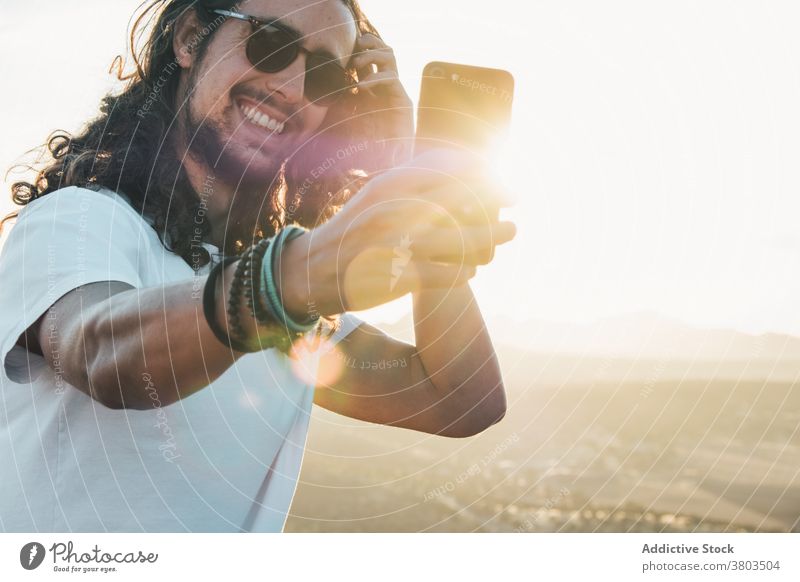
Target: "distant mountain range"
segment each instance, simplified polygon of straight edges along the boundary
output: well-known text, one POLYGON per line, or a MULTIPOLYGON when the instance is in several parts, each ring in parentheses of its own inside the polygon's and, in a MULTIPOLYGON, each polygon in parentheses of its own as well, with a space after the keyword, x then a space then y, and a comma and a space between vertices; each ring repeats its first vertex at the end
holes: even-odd
POLYGON ((640 358, 648 357, 723 361, 734 360, 800 360, 800 338, 777 334, 752 335, 726 329, 698 329, 674 320, 663 318, 648 312, 599 320, 591 324, 568 324, 543 321, 530 321, 521 326, 509 320, 494 322, 491 327, 497 338, 497 343, 520 347, 533 351, 640 358))
MULTIPOLYGON (((710 360, 800 360, 800 338, 773 333, 754 335, 723 329, 700 329, 648 312, 641 312, 613 318, 602 319, 590 324, 561 323, 542 320, 528 320, 522 323, 506 318, 488 321, 495 344, 534 352, 594 356, 606 356, 632 358, 664 358, 710 360)), ((413 321, 410 314, 392 323, 380 323, 379 327, 394 336, 409 341, 413 336, 413 321)))
MULTIPOLYGON (((541 320, 529 320, 522 323, 503 318, 489 321, 490 330, 505 372, 523 373, 537 370, 554 381, 568 371, 580 378, 595 377, 599 374, 612 378, 623 376, 628 379, 669 378, 726 378, 755 380, 760 378, 790 382, 800 379, 800 338, 773 333, 754 335, 723 329, 699 329, 646 311, 619 317, 604 319, 588 324, 559 323, 541 320)), ((386 332, 405 341, 413 341, 413 320, 410 315, 392 323, 378 325, 386 332)))

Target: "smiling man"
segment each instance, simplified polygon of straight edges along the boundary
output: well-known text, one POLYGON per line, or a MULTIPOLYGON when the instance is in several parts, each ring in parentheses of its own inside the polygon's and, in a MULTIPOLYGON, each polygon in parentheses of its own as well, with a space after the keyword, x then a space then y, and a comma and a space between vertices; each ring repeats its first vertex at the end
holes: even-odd
POLYGON ((504 417, 506 401, 495 353, 468 283, 478 266, 491 260, 495 246, 514 238, 512 223, 478 220, 495 189, 479 163, 452 152, 429 152, 410 161, 408 151, 412 138, 411 103, 399 81, 394 57, 354 0, 254 0, 239 2, 171 0, 149 3, 131 35, 146 41, 134 50, 136 67, 121 91, 105 97, 99 114, 76 137, 56 132, 46 144, 50 157, 35 180, 13 185, 13 199, 22 207, 0 257, 0 335, 3 363, 0 461, 7 471, 0 483, 0 528, 9 531, 281 531, 294 493, 313 403, 356 419, 451 437, 476 435, 504 417), (397 341, 348 313, 382 304, 413 293, 415 345, 397 341))

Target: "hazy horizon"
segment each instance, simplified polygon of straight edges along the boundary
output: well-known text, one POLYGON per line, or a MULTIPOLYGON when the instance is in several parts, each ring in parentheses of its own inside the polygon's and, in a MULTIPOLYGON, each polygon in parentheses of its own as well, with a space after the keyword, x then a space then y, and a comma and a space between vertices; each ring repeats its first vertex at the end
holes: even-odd
MULTIPOLYGON (((800 172, 795 171, 800 154, 800 42, 791 25, 800 18, 800 5, 790 2, 677 2, 664 6, 647 6, 631 1, 520 4, 503 0, 487 12, 482 1, 461 2, 456 13, 442 5, 416 0, 400 5, 364 0, 362 6, 397 52, 402 79, 414 100, 424 62, 437 59, 509 68, 517 80, 513 127, 504 169, 520 203, 505 213, 519 224, 519 239, 499 252, 496 262, 479 273, 474 285, 486 316, 585 323, 630 312, 651 311, 703 328, 718 327, 753 333, 772 331, 800 336, 800 314, 794 299, 800 295, 800 234, 795 224, 800 213, 800 172)), ((2 7, 0 47, 5 49, 0 71, 19 88, 0 94, 4 140, 0 147, 0 165, 6 168, 56 128, 74 130, 96 113, 100 95, 116 85, 107 72, 114 55, 124 52, 127 22, 139 0, 71 3, 34 0, 2 7), (103 13, 104 25, 57 50, 46 39, 72 37, 85 25, 85 15, 103 13)), ((396 319, 409 308, 407 299, 369 314, 375 321, 396 319)), ((0 200, 0 212, 12 209, 7 193, 11 177, 0 200)))
POLYGON ((647 358, 537 353, 501 345, 497 348, 509 399, 508 414, 499 424, 472 439, 455 440, 355 421, 318 408, 314 411, 299 485, 287 526, 287 531, 578 531, 665 531, 669 532, 724 531, 800 532, 800 393, 797 382, 800 365, 797 355, 785 362, 765 344, 754 361, 647 358))

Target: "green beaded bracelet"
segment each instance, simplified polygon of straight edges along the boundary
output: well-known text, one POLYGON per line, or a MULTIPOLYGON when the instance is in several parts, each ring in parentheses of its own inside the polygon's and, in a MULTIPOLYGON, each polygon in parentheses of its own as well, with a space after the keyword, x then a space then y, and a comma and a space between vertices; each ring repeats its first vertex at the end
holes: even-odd
POLYGON ((283 324, 286 329, 296 335, 302 335, 315 328, 319 320, 319 316, 311 317, 302 322, 297 322, 286 312, 274 279, 274 270, 276 266, 276 262, 280 260, 283 248, 286 243, 303 234, 308 230, 295 226, 290 226, 283 229, 271 242, 262 263, 262 283, 261 290, 266 304, 279 323, 283 324))

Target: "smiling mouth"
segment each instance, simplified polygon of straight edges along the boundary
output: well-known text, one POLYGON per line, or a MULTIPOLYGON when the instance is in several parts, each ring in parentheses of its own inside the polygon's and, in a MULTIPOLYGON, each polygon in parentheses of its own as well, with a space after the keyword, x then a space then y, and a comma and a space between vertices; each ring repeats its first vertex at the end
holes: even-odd
POLYGON ((285 122, 278 121, 259 109, 239 102, 238 106, 243 115, 248 122, 260 128, 269 130, 277 134, 282 134, 285 128, 285 122))

